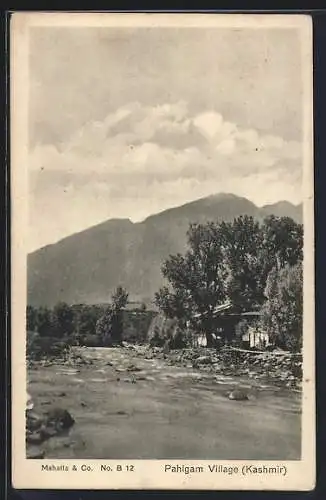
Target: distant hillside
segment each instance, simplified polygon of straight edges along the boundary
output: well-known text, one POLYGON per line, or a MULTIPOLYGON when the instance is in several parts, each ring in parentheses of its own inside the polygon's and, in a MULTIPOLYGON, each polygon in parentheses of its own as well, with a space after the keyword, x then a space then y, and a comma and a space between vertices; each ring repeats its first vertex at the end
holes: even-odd
POLYGON ((302 205, 294 205, 286 201, 280 201, 280 202, 262 207, 260 210, 262 215, 268 215, 272 214, 276 216, 282 216, 286 215, 286 216, 290 217, 297 222, 302 223, 303 216, 303 212, 302 205))
POLYGON ((149 300, 162 284, 160 265, 169 254, 184 251, 186 242, 186 233, 190 222, 205 222, 209 220, 230 221, 235 217, 246 214, 261 220, 267 215, 272 214, 291 217, 298 222, 302 222, 302 206, 295 206, 287 202, 281 202, 260 208, 248 200, 231 194, 218 194, 176 207, 149 217, 141 223, 133 223, 127 219, 112 219, 33 252, 28 257, 28 303, 34 305, 52 305, 59 301, 71 303, 104 303, 108 301, 111 293, 117 285, 121 284, 127 288, 131 299, 136 301, 149 300))

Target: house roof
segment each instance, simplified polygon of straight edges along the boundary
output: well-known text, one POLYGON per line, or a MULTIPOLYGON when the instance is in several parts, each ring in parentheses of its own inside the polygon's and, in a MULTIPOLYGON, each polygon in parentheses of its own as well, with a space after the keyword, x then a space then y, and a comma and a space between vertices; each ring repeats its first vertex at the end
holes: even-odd
MULTIPOLYGON (((215 307, 213 311, 212 310, 213 314, 217 314, 221 312, 223 312, 230 309, 230 307, 231 309, 233 304, 229 301, 225 302, 225 303, 215 307)), ((194 318, 198 318, 206 314, 198 312, 193 315, 194 318)))
MULTIPOLYGON (((229 301, 225 302, 225 303, 215 307, 213 311, 212 311, 214 315, 219 315, 217 314, 223 313, 227 311, 230 311, 234 305, 229 301)), ((261 315, 261 311, 249 311, 245 312, 228 312, 227 316, 232 316, 251 317, 256 317, 261 315)), ((199 318, 205 315, 205 313, 202 313, 198 312, 193 315, 194 318, 199 318)))
POLYGON ((249 312, 244 312, 239 315, 243 316, 261 316, 261 312, 259 311, 247 311, 249 312))

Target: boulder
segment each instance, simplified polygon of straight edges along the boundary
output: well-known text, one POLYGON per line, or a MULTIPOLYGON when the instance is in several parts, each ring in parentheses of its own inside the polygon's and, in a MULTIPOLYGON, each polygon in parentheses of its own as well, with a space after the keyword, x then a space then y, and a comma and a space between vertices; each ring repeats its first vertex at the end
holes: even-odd
POLYGON ((31 445, 31 446, 28 447, 26 451, 26 458, 29 459, 43 459, 45 455, 45 451, 36 446, 31 445))
POLYGON ((231 400, 240 401, 244 401, 249 399, 246 391, 239 389, 235 389, 229 393, 228 398, 231 400))
POLYGON ((34 406, 34 404, 31 396, 27 391, 26 398, 26 410, 32 410, 34 406))
POLYGON ((138 367, 133 364, 132 364, 127 367, 127 371, 137 372, 141 371, 141 368, 138 367))
POLYGON ((27 412, 26 410, 26 427, 29 432, 33 432, 41 428, 42 424, 43 426, 44 419, 39 415, 32 410, 28 410, 27 412))
POLYGON ((55 428, 47 427, 42 427, 40 431, 40 436, 41 434, 42 441, 44 441, 50 438, 55 436, 58 432, 55 428))
POLYGON ((212 358, 208 356, 199 356, 199 357, 195 359, 195 363, 198 364, 212 364, 212 358))
POLYGON ((36 444, 34 445, 40 444, 42 443, 44 439, 41 433, 42 432, 36 432, 32 433, 28 433, 26 437, 26 442, 29 444, 36 444))
POLYGON ((75 421, 67 410, 59 408, 52 408, 47 414, 46 423, 46 427, 53 427, 59 431, 61 430, 65 430, 70 428, 74 425, 75 421))

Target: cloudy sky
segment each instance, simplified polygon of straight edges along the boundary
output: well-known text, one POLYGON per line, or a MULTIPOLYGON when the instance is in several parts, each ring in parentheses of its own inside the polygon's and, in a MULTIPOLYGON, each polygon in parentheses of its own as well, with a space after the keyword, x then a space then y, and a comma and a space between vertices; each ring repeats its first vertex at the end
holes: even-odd
POLYGON ((124 217, 138 221, 153 213, 214 193, 229 192, 246 197, 259 205, 284 199, 296 203, 301 202, 302 138, 302 98, 300 48, 297 30, 293 29, 151 28, 48 28, 33 27, 30 36, 29 137, 29 249, 32 250, 109 218, 124 217))

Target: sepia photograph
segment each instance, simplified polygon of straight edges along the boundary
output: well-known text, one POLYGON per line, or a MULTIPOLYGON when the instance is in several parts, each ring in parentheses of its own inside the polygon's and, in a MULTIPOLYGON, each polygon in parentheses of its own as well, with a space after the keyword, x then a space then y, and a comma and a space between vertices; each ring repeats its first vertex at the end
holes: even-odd
POLYGON ((301 464, 302 490, 314 486, 314 317, 312 99, 312 73, 311 22, 304 16, 245 15, 62 14, 32 13, 12 16, 12 89, 13 305, 13 469, 22 485, 34 484, 18 463, 35 471, 43 488, 60 478, 66 488, 73 472, 89 471, 81 480, 94 487, 91 473, 118 488, 124 475, 127 486, 197 488, 205 481, 204 489, 227 481, 226 489, 243 480, 252 488, 288 486, 300 485, 300 474, 289 473, 301 464), (146 477, 146 463, 160 464, 160 479, 146 477), (143 468, 137 483, 138 462, 143 468))

